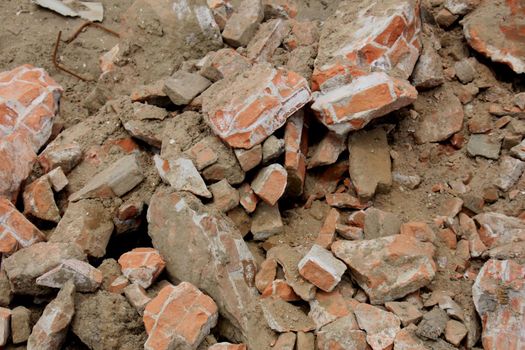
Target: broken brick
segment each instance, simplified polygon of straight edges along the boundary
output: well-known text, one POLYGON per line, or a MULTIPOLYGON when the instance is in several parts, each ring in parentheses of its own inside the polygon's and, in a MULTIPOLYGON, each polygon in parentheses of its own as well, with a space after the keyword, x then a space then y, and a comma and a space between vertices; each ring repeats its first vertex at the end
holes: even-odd
POLYGON ((234 151, 238 161, 243 171, 247 172, 248 171, 254 168, 261 163, 263 155, 262 150, 262 146, 259 144, 247 150, 243 149, 235 149, 234 151))
POLYGON ((144 288, 148 288, 156 279, 164 269, 165 263, 158 251, 152 248, 136 248, 124 254, 118 259, 118 262, 121 267, 123 275, 127 277, 132 283, 136 283, 144 288))
POLYGON ((220 181, 209 186, 213 199, 212 205, 219 210, 223 212, 227 212, 232 209, 236 207, 239 203, 239 195, 238 191, 229 184, 226 179, 220 181))
POLYGON ((400 234, 410 235, 411 236, 422 242, 428 242, 433 243, 436 237, 435 234, 428 224, 423 222, 409 222, 407 223, 403 223, 400 227, 400 234))
POLYGON ((271 297, 279 298, 285 301, 297 301, 302 299, 294 292, 292 287, 284 280, 280 279, 277 279, 272 281, 270 285, 264 290, 261 296, 262 298, 266 298, 271 297))
POLYGON ((282 19, 273 19, 266 22, 261 25, 251 41, 249 43, 247 47, 247 57, 254 62, 269 62, 271 59, 275 50, 280 46, 283 40, 288 34, 290 30, 288 22, 282 19))
POLYGON ((207 198, 212 198, 212 193, 208 190, 204 181, 191 160, 181 157, 174 159, 165 160, 155 154, 154 159, 156 168, 161 178, 165 182, 175 189, 178 190, 188 191, 200 196, 207 198))
POLYGON ((331 252, 319 246, 314 244, 311 249, 298 264, 299 272, 304 278, 322 290, 328 292, 332 291, 340 281, 342 276, 346 270, 346 267, 344 263, 334 257, 331 252))
POLYGON ((11 323, 10 323, 12 312, 9 308, 0 307, 0 346, 4 347, 7 343, 11 332, 11 323))
POLYGON ((42 151, 38 157, 39 162, 45 172, 48 172, 60 166, 65 173, 69 173, 81 160, 83 155, 82 149, 78 143, 63 143, 59 142, 55 143, 52 142, 42 151))
POLYGON ((377 307, 368 304, 360 303, 354 309, 354 311, 359 327, 367 333, 366 340, 373 350, 382 350, 391 347, 398 332, 401 330, 399 318, 392 313, 383 310, 377 307))
POLYGON ((315 167, 333 164, 336 162, 340 154, 347 148, 346 139, 347 139, 346 134, 341 135, 331 131, 329 131, 315 148, 311 149, 313 151, 311 156, 308 161, 308 170, 315 167))
POLYGON ((276 276, 277 262, 272 258, 268 258, 262 262, 260 268, 255 277, 255 285, 259 292, 263 293, 270 284, 274 281, 276 276))
POLYGON ((286 192, 292 196, 298 196, 302 194, 306 175, 306 155, 308 148, 308 137, 306 128, 304 124, 304 112, 298 111, 288 119, 285 128, 285 135, 284 139, 285 143, 285 167, 288 175, 286 192))
POLYGON ((284 193, 287 182, 287 171, 279 164, 272 164, 260 170, 256 177, 252 182, 251 186, 253 190, 260 198, 271 206, 275 205, 280 198, 284 193))
POLYGON ((251 67, 251 63, 243 56, 236 51, 230 48, 224 48, 210 54, 205 59, 205 61, 199 73, 208 79, 214 82, 226 78, 231 77, 239 73, 243 72, 251 67))
POLYGON ((221 343, 217 343, 209 347, 208 350, 247 350, 246 345, 242 344, 232 344, 223 342, 221 343))
POLYGON ((99 287, 102 282, 103 276, 101 271, 95 268, 88 263, 77 259, 64 259, 58 266, 48 271, 36 279, 36 283, 39 285, 55 288, 62 288, 68 280, 73 280, 76 289, 80 292, 94 292, 99 287))
POLYGON ((301 331, 306 332, 315 329, 315 325, 311 319, 304 313, 302 309, 279 298, 271 297, 261 299, 261 305, 264 316, 270 328, 280 333, 288 332, 295 331, 293 332, 301 331))
POLYGON ((310 101, 311 95, 307 81, 294 72, 281 69, 274 69, 265 64, 258 64, 236 76, 223 79, 212 85, 203 95, 203 110, 208 116, 208 121, 213 131, 228 144, 235 148, 243 148, 248 149, 262 142, 276 130, 285 124, 287 118, 310 101))
POLYGON ((317 348, 320 350, 346 349, 361 350, 365 350, 370 348, 367 343, 366 338, 366 332, 354 328, 355 317, 352 315, 350 316, 340 318, 320 329, 317 333, 317 348))
POLYGON ((69 182, 61 167, 58 167, 54 169, 47 173, 47 176, 52 187, 55 192, 59 192, 63 190, 68 184, 69 182))
POLYGON ((209 139, 205 138, 194 145, 189 149, 188 148, 187 154, 190 156, 194 163, 196 168, 200 171, 205 168, 217 162, 219 157, 215 149, 213 149, 209 143, 209 139))
POLYGON ((280 334, 276 342, 271 349, 276 350, 294 350, 296 341, 296 333, 290 332, 286 332, 288 333, 284 333, 280 334))
POLYGON ((264 202, 260 202, 253 215, 251 230, 254 240, 265 240, 272 236, 283 232, 284 228, 279 209, 278 205, 271 206, 264 202))
POLYGON ((145 307, 151 300, 146 293, 143 287, 135 283, 133 283, 126 286, 123 290, 125 295, 129 302, 137 311, 142 317, 145 307))
POLYGON ((196 97, 210 86, 211 82, 202 76, 196 73, 190 73, 182 71, 178 71, 164 81, 164 91, 166 94, 175 105, 187 105, 196 97))
POLYGON ((245 183, 239 189, 239 193, 240 203, 242 207, 247 211, 245 212, 251 213, 255 211, 258 203, 259 199, 255 194, 249 184, 245 183))
POLYGON ((335 233, 337 224, 340 218, 340 215, 337 209, 331 208, 324 222, 316 239, 315 244, 325 249, 329 249, 332 243, 335 239, 335 233))
POLYGON ((225 42, 234 47, 245 46, 248 44, 255 34, 259 26, 264 17, 264 9, 261 0, 243 0, 239 5, 237 9, 226 22, 222 35, 225 42))
POLYGON ((285 143, 283 139, 278 138, 271 134, 264 142, 262 148, 262 158, 263 164, 267 164, 273 161, 279 157, 284 153, 285 149, 285 143))
POLYGON ((28 214, 36 218, 57 223, 59 222, 61 217, 57 206, 56 205, 52 188, 48 176, 44 175, 25 187, 23 194, 24 208, 24 214, 28 215, 28 214))

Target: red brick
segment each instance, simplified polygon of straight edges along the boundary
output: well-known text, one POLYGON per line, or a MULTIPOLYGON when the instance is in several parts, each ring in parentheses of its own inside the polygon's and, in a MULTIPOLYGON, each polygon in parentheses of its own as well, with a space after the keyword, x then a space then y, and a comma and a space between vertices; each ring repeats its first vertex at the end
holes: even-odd
POLYGON ((183 282, 177 286, 166 285, 159 293, 145 308, 143 319, 148 338, 144 346, 145 350, 165 350, 178 348, 183 349, 195 349, 217 323, 218 315, 218 308, 214 301, 190 283, 183 282))
POLYGON ((377 307, 368 304, 360 303, 355 307, 354 312, 360 328, 366 331, 367 334, 366 338, 369 345, 376 350, 387 349, 393 345, 395 337, 400 330, 400 319, 392 313, 383 310, 377 307))
POLYGON ((240 75, 219 81, 207 90, 203 95, 203 111, 207 113, 210 126, 217 135, 232 147, 248 149, 262 142, 276 130, 284 125, 289 116, 305 105, 312 97, 306 80, 294 72, 278 69, 273 69, 265 65, 255 65, 240 75))
POLYGON ((440 239, 448 248, 452 249, 456 249, 457 242, 457 238, 455 232, 448 228, 445 229, 441 229, 438 233, 437 235, 440 239))
POLYGON ((265 17, 274 17, 291 18, 295 18, 298 12, 297 5, 295 0, 262 0, 264 7, 265 17))
POLYGON ((329 249, 331 245, 335 238, 336 227, 340 218, 340 214, 336 209, 332 208, 329 212, 324 222, 316 239, 315 244, 316 244, 326 249, 329 249))
POLYGON ((255 194, 249 184, 245 183, 239 188, 239 192, 240 202, 241 206, 246 210, 246 212, 250 213, 254 212, 257 206, 259 199, 255 194))
POLYGON ((309 46, 317 43, 319 39, 319 26, 318 22, 308 21, 299 21, 294 19, 289 21, 291 25, 291 31, 288 37, 284 41, 284 46, 290 51, 303 46, 309 46))
POLYGON ((409 222, 407 223, 403 223, 400 228, 400 234, 403 234, 411 236, 417 239, 422 242, 429 242, 434 243, 436 236, 434 232, 427 223, 421 222, 409 222))
POLYGON ((225 213, 238 206, 239 204, 239 194, 237 190, 230 185, 226 179, 220 181, 209 186, 211 192, 213 197, 212 205, 217 209, 225 213))
POLYGON ((145 288, 149 287, 163 270, 165 266, 165 262, 158 252, 158 251, 152 248, 135 248, 129 252, 125 253, 118 259, 118 263, 120 264, 123 274, 134 283, 136 283, 145 288))
POLYGON ((347 209, 364 209, 368 207, 371 203, 364 203, 358 198, 354 196, 349 193, 334 193, 326 195, 326 200, 327 204, 333 207, 347 209))
POLYGON ((45 237, 41 231, 37 228, 20 213, 8 199, 4 197, 0 197, 0 253, 11 254, 22 248, 24 248, 38 242, 44 241, 45 237))
POLYGON ((308 170, 315 167, 333 164, 336 162, 340 155, 347 147, 346 141, 347 139, 346 134, 340 135, 334 132, 328 132, 325 136, 320 142, 313 150, 312 154, 308 161, 308 170))
POLYGON ((388 76, 386 73, 378 72, 354 79, 351 83, 319 95, 312 106, 319 120, 331 130, 343 134, 349 131, 361 129, 372 120, 412 103, 417 99, 417 90, 406 81, 388 76))
POLYGON ((299 272, 304 278, 322 290, 328 292, 332 291, 340 281, 342 276, 346 270, 346 267, 344 263, 334 257, 331 252, 317 245, 313 245, 311 249, 298 264, 299 272))
POLYGON ((61 217, 58 208, 55 203, 54 196, 48 176, 44 175, 27 186, 25 188, 23 193, 24 209, 24 214, 33 216, 40 219, 57 223, 60 221, 61 217))
POLYGON ((308 140, 307 129, 304 122, 304 111, 299 111, 290 117, 285 126, 285 168, 288 174, 287 187, 286 192, 293 196, 298 196, 302 194, 306 175, 306 155, 308 148, 308 140))
POLYGON ((0 307, 0 346, 4 346, 7 344, 11 330, 11 320, 12 312, 9 308, 0 307))
POLYGON ((274 52, 281 44, 283 40, 288 34, 290 30, 288 22, 282 19, 272 19, 262 24, 259 28, 253 39, 250 42, 247 47, 247 57, 254 62, 270 62, 274 52))
POLYGON ((247 150, 243 149, 235 149, 234 151, 238 161, 243 171, 247 172, 248 171, 254 168, 261 163, 263 154, 262 153, 262 145, 257 145, 247 150))
POLYGON ((251 184, 253 190, 260 198, 271 206, 275 205, 284 193, 287 182, 287 171, 279 164, 273 164, 260 170, 256 177, 251 184))
POLYGON ((281 299, 285 301, 297 301, 302 299, 294 292, 292 287, 284 280, 280 279, 277 279, 272 281, 262 293, 262 298, 272 297, 276 297, 281 299))
POLYGON ((197 170, 201 170, 210 165, 216 163, 218 159, 218 155, 216 151, 207 143, 207 139, 203 139, 192 146, 187 152, 193 161, 197 170))
POLYGON ((257 273, 255 277, 255 285, 259 292, 263 293, 266 289, 274 280, 276 276, 277 262, 272 258, 268 258, 261 263, 260 269, 257 273))
POLYGON ((364 331, 352 329, 352 326, 355 321, 355 317, 353 315, 341 318, 323 327, 317 333, 317 348, 320 350, 338 350, 342 349, 363 350, 370 349, 366 341, 366 334, 364 331))

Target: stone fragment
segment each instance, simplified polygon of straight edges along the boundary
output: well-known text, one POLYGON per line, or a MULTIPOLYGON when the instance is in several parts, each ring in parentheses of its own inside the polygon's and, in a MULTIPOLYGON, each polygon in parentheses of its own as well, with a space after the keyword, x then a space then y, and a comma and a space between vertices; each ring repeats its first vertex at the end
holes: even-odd
POLYGON ((125 295, 129 302, 137 311, 141 315, 143 315, 145 307, 152 300, 146 293, 143 287, 135 283, 133 283, 126 286, 123 290, 125 295))
POLYGON ((242 344, 232 344, 223 342, 221 343, 217 343, 209 347, 208 350, 246 350, 246 345, 242 344))
POLYGON ((440 94, 433 93, 430 95, 425 94, 414 103, 414 108, 419 114, 419 118, 414 136, 417 143, 424 143, 444 141, 462 129, 464 114, 462 105, 458 98, 448 89, 443 87, 440 94))
POLYGON ((332 291, 340 281, 342 276, 346 270, 346 267, 344 263, 334 257, 331 252, 319 246, 314 244, 308 253, 301 260, 298 265, 299 273, 307 280, 322 290, 328 292, 332 291))
POLYGON ((158 251, 152 248, 136 248, 124 254, 117 260, 120 266, 123 274, 125 276, 133 283, 137 284, 144 288, 150 287, 164 269, 166 263, 158 251))
POLYGON ((439 300, 439 307, 446 312, 448 316, 457 320, 464 322, 465 320, 465 314, 464 316, 463 308, 457 303, 448 295, 443 295, 439 300))
POLYGON ((370 348, 367 343, 366 338, 366 332, 359 330, 354 327, 355 319, 354 315, 350 317, 346 316, 338 319, 317 331, 317 348, 321 350, 344 349, 365 350, 370 348))
POLYGON ((348 145, 349 153, 349 162, 350 176, 360 198, 367 200, 371 198, 376 192, 386 192, 392 185, 391 162, 386 132, 382 129, 378 128, 370 131, 363 131, 354 134, 349 137, 348 145))
POLYGON ((501 145, 500 141, 496 140, 492 137, 488 135, 484 134, 474 134, 471 135, 467 145, 467 151, 469 155, 473 157, 478 156, 482 156, 486 158, 493 159, 498 159, 500 151, 501 145))
POLYGON ((290 32, 288 36, 284 41, 284 45, 289 51, 293 51, 295 49, 299 47, 307 47, 317 43, 319 40, 319 22, 315 21, 299 20, 293 19, 289 21, 291 28, 290 32))
POLYGON ((312 154, 308 161, 308 169, 314 168, 320 166, 328 165, 336 163, 339 156, 345 149, 348 146, 346 145, 347 135, 340 135, 330 130, 323 138, 317 146, 312 150, 312 154))
POLYGON ((75 243, 82 248, 84 252, 91 256, 99 258, 106 254, 106 248, 108 244, 114 228, 112 217, 112 213, 106 209, 102 203, 96 200, 82 200, 70 203, 58 225, 55 230, 48 239, 51 242, 75 243))
POLYGON ((42 315, 33 328, 27 342, 27 350, 45 349, 52 350, 61 348, 65 340, 69 325, 73 317, 75 310, 75 284, 71 281, 67 281, 57 295, 57 297, 46 306, 42 315))
POLYGON ((12 311, 9 309, 2 307, 0 307, 0 346, 4 347, 7 343, 11 332, 11 323, 10 323, 12 311))
POLYGON ((77 293, 75 300, 75 314, 71 326, 71 330, 80 340, 86 346, 90 349, 97 350, 142 349, 146 340, 146 334, 143 321, 140 316, 123 295, 108 292, 99 290, 95 293, 77 293))
POLYGON ((119 206, 113 220, 115 227, 116 233, 117 235, 132 231, 135 231, 139 229, 142 222, 142 214, 144 206, 144 202, 141 200, 133 198, 130 198, 119 206))
POLYGON ((482 342, 484 349, 520 349, 524 344, 522 335, 524 318, 523 313, 517 313, 516 310, 522 310, 525 299, 525 285, 524 281, 525 271, 524 266, 512 260, 498 260, 490 259, 483 266, 479 272, 472 289, 473 300, 477 311, 481 319, 483 329, 482 342))
POLYGON ((464 339, 468 332, 466 328, 462 323, 455 320, 450 320, 446 323, 445 332, 445 339, 450 343, 455 346, 459 346, 462 340, 464 339))
POLYGON ((198 73, 191 73, 183 71, 178 71, 164 81, 164 91, 166 94, 175 105, 186 105, 210 86, 211 82, 198 73))
POLYGON ((23 192, 24 210, 24 215, 30 215, 33 217, 44 220, 57 223, 60 221, 60 215, 58 207, 56 205, 52 188, 48 176, 44 175, 25 187, 23 192))
POLYGON ((279 209, 278 205, 271 206, 261 201, 257 207, 254 212, 251 226, 251 230, 254 240, 265 240, 270 237, 274 235, 279 234, 283 232, 284 228, 279 209))
POLYGON ((123 293, 125 288, 129 285, 129 281, 126 277, 122 275, 114 279, 110 284, 106 290, 112 293, 116 293, 119 294, 123 293))
POLYGON ((425 339, 437 340, 444 331, 448 320, 447 314, 443 310, 438 307, 434 307, 431 311, 423 315, 423 319, 419 324, 416 332, 418 336, 422 337, 425 339))
POLYGON ((400 330, 400 319, 392 313, 384 311, 377 307, 368 304, 360 303, 355 307, 354 311, 359 327, 367 333, 366 340, 373 350, 382 350, 391 347, 397 334, 400 330))
POLYGON ((47 73, 44 69, 25 64, 9 71, 0 72, 0 156, 3 164, 0 173, 0 196, 5 196, 9 198, 14 198, 18 192, 20 185, 29 175, 36 158, 36 153, 47 141, 51 135, 54 117, 58 113, 60 96, 63 90, 47 73))
POLYGON ((315 336, 313 333, 309 332, 297 332, 297 337, 296 346, 297 350, 315 350, 315 336))
POLYGON ((418 57, 421 45, 419 39, 421 23, 419 15, 419 3, 415 1, 394 1, 386 3, 354 0, 340 3, 338 10, 329 18, 324 23, 319 43, 319 54, 316 60, 312 83, 314 90, 326 90, 347 83, 351 80, 377 70, 386 72, 407 79, 411 74, 418 57))
POLYGON ((525 224, 522 220, 499 213, 493 212, 489 212, 487 213, 482 213, 475 216, 474 219, 480 226, 479 233, 480 238, 489 249, 492 249, 509 245, 514 245, 518 242, 525 241, 525 224))
POLYGON ((392 213, 383 211, 379 209, 375 208, 370 208, 365 211, 364 228, 364 234, 366 239, 372 239, 394 235, 400 233, 402 222, 400 218, 396 215, 392 213))
POLYGON ((200 288, 214 299, 221 314, 231 324, 231 331, 251 349, 258 350, 265 350, 274 338, 273 332, 267 327, 259 303, 258 293, 254 285, 256 270, 253 255, 233 224, 220 213, 201 204, 199 200, 190 194, 182 192, 175 193, 165 189, 158 189, 151 199, 148 211, 148 232, 155 246, 166 261, 166 268, 170 278, 187 281, 200 288))
POLYGON ((69 182, 61 167, 57 167, 49 172, 47 176, 52 187, 55 192, 59 192, 63 190, 68 184, 69 182))
POLYGON ((417 97, 417 91, 409 82, 392 77, 382 72, 376 72, 356 78, 352 82, 317 96, 311 107, 316 113, 320 121, 331 130, 339 134, 343 134, 350 131, 362 129, 372 120, 408 105, 415 101, 417 97))
POLYGON ((455 15, 445 8, 442 8, 442 9, 438 11, 435 17, 436 22, 438 23, 440 27, 447 28, 454 24, 459 17, 458 15, 455 15))
POLYGON ((427 350, 429 349, 419 337, 415 333, 413 327, 406 327, 397 333, 394 343, 394 350, 427 350))
POLYGON ((237 9, 227 21, 224 29, 222 33, 223 39, 226 43, 233 47, 246 46, 254 36, 258 28, 264 17, 264 9, 261 0, 243 0, 239 5, 237 9))
POLYGON ((144 177, 138 163, 135 155, 131 154, 121 158, 111 165, 97 174, 87 182, 83 188, 69 196, 69 201, 77 201, 81 199, 98 198, 104 198, 119 197, 125 194, 131 190, 136 186, 143 181, 144 177))
POLYGON ((510 153, 510 155, 523 161, 525 161, 525 138, 521 143, 511 148, 510 153))
POLYGON ((507 192, 519 179, 521 175, 525 170, 525 162, 509 156, 502 156, 500 160, 498 175, 497 179, 495 181, 494 185, 498 187, 501 191, 507 192))
POLYGON ((436 87, 444 83, 444 75, 441 57, 439 55, 430 40, 423 40, 423 48, 412 74, 412 83, 419 89, 428 89, 436 87))
POLYGON ((282 69, 274 69, 265 64, 258 64, 236 76, 223 79, 217 82, 203 94, 203 111, 207 114, 209 123, 214 133, 232 147, 248 149, 262 142, 276 130, 285 124, 287 118, 310 101, 311 95, 307 81, 296 73, 282 69))
POLYGON ((8 307, 11 302, 13 297, 13 292, 12 294, 11 288, 8 277, 3 269, 0 269, 0 307, 8 307))
POLYGON ((38 157, 39 162, 45 172, 48 172, 60 166, 65 173, 68 173, 81 161, 83 154, 82 148, 76 142, 70 143, 52 142, 42 151, 38 157))
POLYGON ((525 16, 523 12, 523 4, 518 2, 499 0, 488 2, 484 2, 462 20, 464 36, 471 47, 496 62, 500 62, 506 64, 517 73, 525 73, 525 51, 523 47, 521 38, 515 36, 525 22, 525 16))
POLYGON ((476 78, 477 74, 474 64, 474 59, 464 58, 454 64, 454 69, 456 73, 456 77, 460 80, 461 83, 466 84, 472 82, 476 78))
POLYGON ((251 186, 254 192, 264 201, 271 206, 275 205, 284 193, 287 182, 287 173, 283 166, 279 164, 272 164, 260 170, 256 177, 252 182, 251 186))
POLYGON ((297 4, 295 0, 262 0, 263 5, 264 7, 264 11, 265 19, 272 18, 295 18, 297 15, 297 4))
POLYGON ((262 309, 266 320, 270 328, 281 333, 293 331, 295 332, 300 331, 306 332, 315 329, 315 325, 311 319, 298 307, 281 299, 273 297, 261 299, 261 303, 262 309))
POLYGON ((370 205, 370 203, 363 203, 360 199, 353 195, 349 193, 335 193, 331 194, 325 194, 327 204, 332 207, 344 209, 364 209, 370 205))
POLYGON ((363 241, 338 241, 332 244, 332 250, 336 256, 344 261, 350 268, 350 272, 358 284, 368 295, 372 304, 378 304, 400 298, 428 284, 433 278, 436 270, 436 266, 433 260, 434 249, 432 244, 420 242, 412 237, 404 235, 395 235, 363 241))
POLYGON ((54 288, 62 288, 68 280, 73 280, 76 289, 80 292, 93 292, 99 287, 102 282, 103 276, 101 271, 95 268, 88 263, 77 259, 64 259, 58 266, 48 271, 36 279, 36 283, 39 285, 54 288))
POLYGON ((340 217, 339 211, 337 209, 331 208, 324 222, 316 239, 315 244, 325 249, 329 249, 332 243, 335 239, 336 228, 340 217))
POLYGON ((445 8, 455 15, 465 15, 474 9, 479 5, 480 1, 481 0, 445 0, 444 5, 445 8))
POLYGON ((282 19, 273 19, 263 23, 255 34, 253 38, 249 43, 247 47, 247 58, 255 62, 270 62, 274 52, 281 44, 283 40, 288 34, 290 30, 288 22, 282 19))
POLYGON ((247 171, 251 170, 261 163, 263 157, 263 153, 262 146, 259 144, 247 150, 243 149, 235 149, 234 151, 238 161, 243 171, 247 172, 247 171))
POLYGON ((262 160, 265 165, 273 161, 279 157, 284 153, 285 149, 285 143, 283 139, 278 138, 271 134, 264 142, 262 148, 262 160))
POLYGON ((28 220, 16 208, 6 197, 0 197, 0 252, 6 254, 11 254, 21 248, 24 248, 45 240, 43 233, 28 220))
POLYGON ((123 127, 132 136, 137 139, 141 140, 154 147, 160 148, 162 143, 162 132, 167 121, 168 113, 166 109, 152 105, 135 102, 126 99, 125 102, 117 107, 119 117, 123 127))
POLYGON ((285 166, 288 176, 286 193, 292 196, 298 196, 302 194, 306 175, 306 155, 308 147, 308 137, 306 128, 304 122, 304 112, 300 110, 290 117, 287 122, 285 128, 285 135, 284 139, 285 143, 285 166))
POLYGON ((271 258, 267 258, 261 265, 260 268, 255 277, 255 286, 262 294, 264 290, 275 280, 277 267, 277 263, 275 259, 271 258))
POLYGON ((357 322, 353 313, 353 309, 359 303, 351 297, 354 293, 353 286, 344 280, 331 292, 317 291, 314 299, 309 302, 310 306, 309 316, 310 316, 316 325, 317 330, 318 330, 337 319, 347 317, 348 321, 349 329, 359 329, 357 322))
POLYGON ((124 281, 128 281, 126 277, 122 275, 119 263, 114 259, 110 258, 108 259, 104 259, 98 267, 98 269, 102 272, 103 278, 102 282, 101 289, 108 290, 113 281, 120 280, 115 283, 116 286, 124 281))
POLYGON ((78 245, 71 243, 61 243, 41 242, 20 250, 9 257, 3 260, 3 267, 11 284, 12 290, 15 294, 36 296, 48 294, 52 289, 36 284, 36 279, 48 271, 56 267, 65 259, 76 259, 86 261, 86 256, 82 251, 78 245))
POLYGON ((212 194, 213 200, 212 205, 217 209, 225 213, 239 205, 239 194, 237 190, 230 185, 226 179, 220 181, 211 185, 210 185, 209 189, 212 194))
POLYGON ((214 82, 226 78, 230 77, 243 72, 251 67, 251 63, 243 56, 236 51, 230 48, 224 48, 219 50, 207 57, 199 73, 208 79, 214 82))
POLYGON ((313 284, 306 280, 300 275, 298 265, 303 256, 298 251, 291 247, 283 244, 272 248, 267 253, 267 257, 275 259, 283 269, 286 281, 293 288, 294 292, 304 300, 309 301, 314 299, 316 287, 313 284))
POLYGON ((31 333, 32 328, 31 325, 31 311, 23 306, 17 306, 12 310, 11 315, 11 337, 13 344, 19 344, 27 341, 31 333))
POLYGON ((409 302, 405 301, 399 302, 388 302, 384 304, 387 310, 393 313, 400 319, 401 323, 404 328, 410 324, 417 324, 421 319, 423 315, 419 309, 413 304, 409 302))
POLYGON ((154 159, 155 165, 162 180, 168 184, 176 190, 187 191, 206 198, 211 198, 212 196, 211 192, 207 189, 204 181, 191 160, 181 157, 174 159, 165 160, 155 154, 154 159))
POLYGON ((294 350, 296 342, 296 333, 291 332, 287 332, 280 335, 272 349, 279 350, 294 350))

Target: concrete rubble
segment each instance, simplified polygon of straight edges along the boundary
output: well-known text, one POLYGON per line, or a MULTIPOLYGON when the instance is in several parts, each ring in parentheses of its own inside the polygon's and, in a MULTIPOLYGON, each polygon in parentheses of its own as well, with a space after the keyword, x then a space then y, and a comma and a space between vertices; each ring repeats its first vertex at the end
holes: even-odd
MULTIPOLYGON (((474 349, 515 350, 524 349, 525 255, 525 94, 518 78, 525 72, 525 5, 511 0, 353 0, 314 2, 300 0, 115 0, 115 9, 107 6, 102 34, 119 33, 108 40, 85 41, 103 54, 82 81, 35 55, 31 66, 0 51, 0 61, 7 64, 0 76, 0 347, 8 349, 172 350, 377 350, 474 349)), ((30 11, 17 9, 17 17, 40 19, 44 10, 36 6, 30 11)), ((57 56, 57 62, 72 60, 71 46, 57 56)), ((17 52, 7 40, 6 52, 17 52)), ((62 18, 60 26, 74 31, 62 18)), ((17 37, 26 40, 25 30, 17 37)))

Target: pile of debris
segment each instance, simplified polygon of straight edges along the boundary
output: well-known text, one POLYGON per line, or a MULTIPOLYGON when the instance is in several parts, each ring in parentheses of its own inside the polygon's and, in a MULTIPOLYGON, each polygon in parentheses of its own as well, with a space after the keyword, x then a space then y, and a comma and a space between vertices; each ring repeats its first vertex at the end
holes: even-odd
POLYGON ((180 0, 137 0, 126 13, 121 42, 101 58, 101 81, 129 71, 127 38, 139 35, 131 23, 147 13, 156 13, 164 40, 183 35, 186 43, 207 42, 212 50, 199 59, 187 59, 174 74, 144 86, 136 86, 129 96, 113 96, 92 117, 63 131, 55 122, 63 89, 42 69, 25 65, 0 74, 0 253, 0 346, 26 344, 28 349, 172 349, 249 350, 408 349, 522 349, 525 297, 525 93, 515 93, 511 85, 497 80, 489 59, 509 66, 496 68, 508 74, 525 73, 525 40, 516 33, 525 25, 525 7, 514 1, 445 0, 422 5, 416 0, 345 0, 325 22, 298 20, 295 4, 280 0, 244 0, 236 7, 226 0, 208 1, 208 5, 180 0), (415 222, 378 207, 392 191, 415 192, 424 185, 433 189, 412 200, 423 209, 427 197, 442 196, 439 215, 415 222), (412 159, 428 168, 444 159, 451 172, 455 161, 470 161, 497 174, 477 194, 476 173, 457 180, 427 181, 422 170, 398 166, 412 159))

